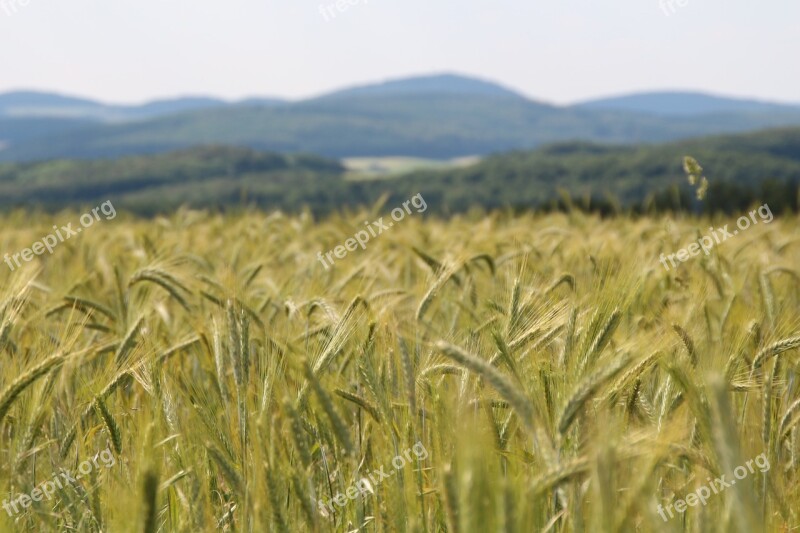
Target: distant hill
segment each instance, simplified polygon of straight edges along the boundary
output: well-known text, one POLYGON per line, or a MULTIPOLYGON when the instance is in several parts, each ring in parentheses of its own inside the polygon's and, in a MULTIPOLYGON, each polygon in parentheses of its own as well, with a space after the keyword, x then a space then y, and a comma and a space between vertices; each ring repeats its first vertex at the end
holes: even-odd
POLYGON ((400 79, 359 86, 336 91, 319 97, 319 99, 333 99, 340 98, 345 99, 354 97, 435 94, 466 95, 475 95, 501 97, 524 98, 522 95, 495 83, 453 74, 443 74, 400 79))
POLYGON ((8 92, 0 95, 0 116, 6 117, 57 116, 74 115, 80 113, 91 112, 99 106, 96 102, 86 99, 41 92, 27 91, 8 92))
POLYGON ((0 209, 24 206, 29 207, 38 206, 53 210, 108 200, 119 206, 144 214, 163 212, 183 204, 199 206, 232 206, 251 200, 279 205, 284 198, 291 204, 295 189, 313 189, 321 203, 329 202, 327 189, 338 184, 345 170, 341 163, 309 155, 285 155, 232 147, 201 147, 146 157, 131 157, 113 161, 55 161, 32 164, 0 164, 0 209))
POLYGON ((786 209, 797 210, 800 175, 800 129, 785 129, 738 136, 726 136, 654 146, 623 147, 579 142, 552 144, 533 150, 497 154, 469 167, 414 172, 396 178, 367 181, 351 181, 340 163, 315 156, 290 156, 229 147, 204 147, 153 156, 130 157, 114 161, 57 161, 29 164, 0 164, 0 209, 38 205, 51 209, 113 201, 114 205, 148 215, 170 211, 184 204, 199 207, 231 208, 249 204, 268 209, 298 210, 308 205, 317 214, 375 202, 386 193, 389 206, 422 192, 432 213, 446 214, 466 211, 473 207, 529 209, 559 202, 564 190, 579 206, 591 199, 591 205, 637 207, 641 209, 684 208, 741 212, 757 200, 767 202, 776 214, 786 209), (697 203, 682 171, 682 157, 688 154, 698 158, 711 184, 706 201, 697 203))
POLYGON ((636 113, 644 113, 663 116, 677 116, 708 115, 726 113, 772 113, 786 111, 793 113, 800 109, 800 105, 784 105, 754 100, 727 98, 696 92, 648 92, 589 101, 576 106, 583 109, 597 110, 626 111, 636 113))
POLYGON ((0 94, 0 118, 65 118, 98 121, 102 122, 111 121, 115 122, 144 119, 188 111, 228 105, 225 101, 219 99, 192 97, 159 100, 140 105, 109 105, 91 100, 50 93, 31 91, 19 91, 0 94))
POLYGON ((776 213, 786 210, 798 211, 800 196, 800 128, 791 128, 740 135, 712 137, 652 146, 614 146, 580 142, 551 144, 535 150, 497 154, 467 168, 416 172, 403 177, 404 188, 426 192, 425 197, 445 211, 461 212, 477 204, 488 208, 525 207, 550 203, 565 191, 579 204, 592 197, 594 204, 610 202, 641 209, 681 207, 707 211, 741 212, 757 200, 768 202, 776 213), (698 158, 711 184, 705 201, 697 202, 682 168, 682 159, 686 154, 698 158))
MULTIPOLYGON (((504 87, 474 78, 450 74, 402 79, 347 89, 306 100, 291 102, 268 99, 250 99, 233 104, 210 99, 177 99, 128 108, 116 106, 93 107, 84 100, 58 97, 50 103, 43 95, 17 94, 0 96, 0 108, 19 114, 20 109, 39 110, 39 115, 24 115, 55 120, 52 129, 40 128, 41 135, 18 135, 13 131, 0 129, 0 161, 31 161, 61 158, 108 158, 159 153, 211 144, 230 145, 279 152, 310 152, 333 158, 404 156, 444 159, 531 148, 556 142, 583 141, 623 144, 656 143, 723 133, 735 133, 787 126, 800 126, 800 108, 756 103, 723 104, 732 100, 693 95, 680 97, 644 95, 639 109, 612 109, 596 103, 564 108, 528 99, 504 87), (74 122, 72 130, 62 121, 66 118, 99 121, 92 125, 74 122), (61 114, 53 114, 52 109, 62 109, 61 114), (685 104, 687 112, 677 112, 685 104), (52 114, 40 114, 47 108, 52 114)), ((639 97, 627 97, 616 104, 632 107, 639 97)))
POLYGON ((71 133, 93 125, 93 121, 75 118, 39 118, 35 117, 15 118, 0 118, 0 152, 6 144, 13 146, 37 139, 58 137, 63 134, 71 133))

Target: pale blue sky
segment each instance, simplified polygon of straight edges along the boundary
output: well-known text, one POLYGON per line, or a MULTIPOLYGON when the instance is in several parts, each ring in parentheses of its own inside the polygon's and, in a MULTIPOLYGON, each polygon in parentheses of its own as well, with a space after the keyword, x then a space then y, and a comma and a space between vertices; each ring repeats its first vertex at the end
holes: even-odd
POLYGON ((724 94, 800 103, 800 2, 793 0, 673 0, 674 12, 668 16, 658 0, 550 0, 362 0, 327 22, 319 9, 335 1, 327 0, 0 0, 0 91, 23 88, 53 90, 116 102, 137 102, 156 97, 196 94, 235 98, 253 95, 299 98, 356 83, 444 71, 468 74, 498 81, 529 96, 556 103, 568 103, 593 97, 656 89, 694 89, 724 94))

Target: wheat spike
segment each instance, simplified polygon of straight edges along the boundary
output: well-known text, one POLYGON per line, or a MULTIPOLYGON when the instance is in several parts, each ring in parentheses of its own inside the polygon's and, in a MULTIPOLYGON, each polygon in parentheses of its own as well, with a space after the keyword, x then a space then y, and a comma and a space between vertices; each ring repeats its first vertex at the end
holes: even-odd
POLYGON ((228 350, 230 354, 234 377, 234 381, 240 391, 244 385, 244 372, 242 354, 242 340, 240 334, 240 326, 232 300, 228 300, 226 308, 227 314, 229 341, 229 345, 228 350))
POLYGON ((405 380, 405 386, 412 414, 417 412, 416 395, 416 378, 413 365, 406 341, 402 338, 399 337, 398 339, 402 369, 405 380))
POLYGON ((762 402, 762 439, 766 450, 770 449, 772 422, 773 389, 776 376, 779 372, 780 360, 776 358, 769 375, 769 379, 764 381, 764 388, 762 402))
POLYGON ((14 402, 30 385, 56 367, 60 365, 64 362, 64 355, 56 354, 44 360, 30 369, 11 383, 0 395, 0 422, 2 422, 8 411, 14 402))
POLYGON ((437 364, 429 367, 424 370, 420 373, 420 377, 426 377, 430 375, 460 375, 464 372, 463 368, 454 365, 448 364, 437 364))
POLYGON ((508 316, 506 331, 506 335, 509 336, 519 320, 520 314, 520 298, 521 286, 519 277, 517 277, 514 282, 507 312, 508 316))
POLYGON ((759 285, 760 283, 762 297, 768 321, 771 325, 775 323, 775 301, 771 283, 767 275, 763 271, 759 276, 759 285))
POLYGON ((381 422, 381 417, 377 408, 371 404, 365 399, 357 395, 341 389, 335 389, 335 393, 341 397, 357 405, 366 411, 377 422, 381 422))
MULTIPOLYGON (((352 333, 352 331, 349 326, 351 321, 355 319, 357 306, 362 305, 368 309, 368 304, 361 296, 357 296, 351 302, 334 330, 333 334, 327 344, 323 351, 314 363, 312 367, 312 372, 317 375, 328 367, 331 363, 333 359, 341 350, 346 341, 352 333)), ((305 382, 298 394, 298 404, 303 406, 309 383, 305 382)))
POLYGON ((567 322, 564 342, 564 346, 559 359, 559 365, 565 368, 571 365, 571 356, 574 345, 576 324, 577 322, 577 315, 578 313, 577 308, 573 308, 570 314, 567 322))
POLYGON ((302 421, 300 415, 290 401, 287 399, 284 403, 283 407, 288 415, 290 424, 292 431, 292 439, 294 440, 298 454, 304 466, 307 467, 311 464, 312 458, 302 421))
POLYGON ((289 531, 282 511, 281 492, 274 472, 270 465, 264 464, 265 467, 269 501, 272 509, 272 516, 279 532, 284 533, 288 533, 289 531))
POLYGON ((304 364, 304 369, 306 377, 319 400, 334 429, 334 433, 342 446, 343 446, 347 454, 352 455, 356 453, 346 425, 336 410, 330 397, 321 385, 318 379, 313 373, 308 365, 304 364))
POLYGON ((579 376, 588 367, 593 359, 593 356, 599 354, 603 349, 610 339, 618 325, 621 317, 621 312, 616 308, 610 316, 602 328, 597 334, 583 356, 578 372, 579 376))
POLYGON ((674 331, 676 332, 683 342, 686 348, 691 361, 693 366, 697 366, 698 359, 694 343, 687 332, 678 324, 673 324, 672 326, 674 331))
POLYGON ((121 434, 119 427, 111 414, 108 410, 102 398, 96 397, 93 403, 96 407, 103 421, 117 455, 121 454, 122 450, 122 441, 121 434))
POLYGON ((518 388, 494 367, 487 362, 477 357, 467 353, 458 347, 439 340, 436 345, 437 349, 457 363, 482 377, 497 390, 500 395, 511 404, 528 430, 533 430, 534 411, 533 405, 522 390, 518 388))
POLYGON ((136 342, 136 337, 141 327, 145 317, 140 317, 126 334, 120 344, 115 356, 115 361, 119 364, 123 363, 125 359, 134 347, 136 342))
POLYGON ((433 300, 448 280, 452 278, 457 270, 457 265, 449 265, 442 269, 441 269, 434 282, 420 302, 415 315, 416 321, 421 321, 426 312, 433 300))
POLYGON ((569 273, 565 273, 558 278, 552 285, 545 290, 545 294, 548 294, 558 288, 561 284, 565 284, 569 285, 570 289, 574 292, 576 286, 575 277, 569 273))
POLYGON ((306 495, 299 476, 295 473, 290 476, 292 487, 300 503, 300 508, 308 523, 315 526, 317 521, 317 512, 312 505, 313 499, 306 495))
POLYGON ((65 296, 64 300, 66 307, 73 307, 87 313, 92 311, 96 311, 110 319, 112 322, 116 322, 116 318, 111 310, 105 306, 87 299, 75 296, 65 296))
POLYGON ((619 378, 606 396, 608 399, 615 397, 621 393, 625 386, 633 380, 639 378, 641 374, 651 367, 663 353, 660 351, 655 351, 637 363, 627 371, 619 378))
POLYGON ((800 421, 800 417, 796 418, 790 422, 792 415, 800 409, 800 398, 791 404, 782 417, 778 425, 778 430, 779 440, 782 440, 787 437, 790 431, 795 424, 800 421))
POLYGON ((165 289, 185 310, 190 311, 191 309, 187 301, 181 294, 178 289, 182 290, 189 293, 189 289, 176 278, 164 270, 158 269, 144 269, 134 274, 128 284, 129 289, 139 283, 146 282, 151 282, 165 289))
POLYGON ((549 470, 534 480, 531 485, 531 493, 534 495, 541 495, 564 481, 583 473, 587 471, 589 466, 589 461, 585 458, 581 457, 560 465, 549 470))
POLYGON ((237 471, 235 466, 223 455, 224 454, 211 444, 207 442, 206 446, 209 456, 218 467, 233 490, 242 495, 244 486, 241 477, 237 471))
POLYGON ((602 368, 582 381, 567 403, 558 426, 558 430, 562 435, 566 433, 575 417, 582 407, 600 387, 622 370, 628 363, 628 357, 621 357, 616 360, 604 368, 602 368))
POLYGON ((447 465, 444 470, 443 480, 444 490, 444 499, 448 531, 454 533, 458 533, 460 530, 458 493, 456 476, 453 471, 450 465, 447 465))
POLYGON ((753 360, 752 367, 755 369, 760 367, 765 359, 775 356, 795 348, 800 347, 800 336, 788 338, 776 342, 766 347, 757 353, 753 360))

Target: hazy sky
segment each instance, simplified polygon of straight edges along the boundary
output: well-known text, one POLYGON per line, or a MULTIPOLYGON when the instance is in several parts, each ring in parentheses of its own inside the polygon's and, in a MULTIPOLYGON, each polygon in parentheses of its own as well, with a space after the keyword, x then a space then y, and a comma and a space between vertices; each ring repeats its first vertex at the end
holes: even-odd
POLYGON ((800 103, 800 2, 793 0, 606 0, 341 0, 357 2, 326 22, 319 7, 336 5, 334 0, 0 0, 0 91, 23 88, 53 90, 116 102, 136 102, 156 97, 196 94, 236 98, 253 95, 300 98, 351 84, 424 73, 457 72, 497 81, 534 98, 559 103, 641 90, 682 88, 800 103))

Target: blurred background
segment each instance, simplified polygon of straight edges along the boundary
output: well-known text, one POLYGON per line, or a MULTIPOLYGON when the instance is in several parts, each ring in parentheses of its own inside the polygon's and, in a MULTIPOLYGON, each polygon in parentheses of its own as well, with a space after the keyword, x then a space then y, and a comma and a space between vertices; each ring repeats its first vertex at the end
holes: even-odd
POLYGON ((400 200, 422 191, 436 213, 454 213, 474 208, 557 209, 569 206, 604 212, 677 210, 737 212, 757 201, 768 202, 776 212, 797 210, 800 169, 800 71, 794 66, 793 51, 800 50, 800 5, 780 1, 757 5, 741 0, 641 0, 537 2, 334 0, 288 2, 187 0, 151 2, 79 0, 66 4, 43 0, 0 0, 0 210, 36 207, 52 210, 113 199, 116 206, 150 216, 182 205, 226 209, 244 206, 321 213, 375 201, 386 194, 400 200), (711 186, 707 201, 698 203, 680 168, 683 155, 694 155, 703 166, 711 186))

